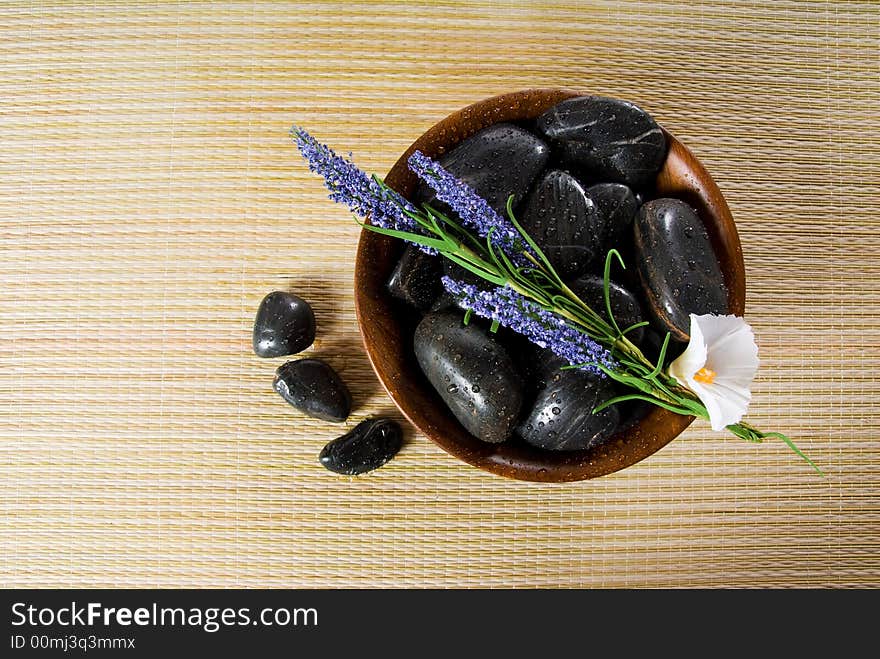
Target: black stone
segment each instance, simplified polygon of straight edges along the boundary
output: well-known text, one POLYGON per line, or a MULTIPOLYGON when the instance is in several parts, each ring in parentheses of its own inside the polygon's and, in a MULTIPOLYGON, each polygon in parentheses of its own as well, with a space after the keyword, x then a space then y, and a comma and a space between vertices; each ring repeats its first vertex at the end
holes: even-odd
POLYGON ((451 411, 468 432, 481 440, 494 443, 506 440, 517 423, 523 399, 523 383, 510 356, 502 345, 484 330, 472 323, 467 326, 463 325, 461 316, 457 314, 429 314, 423 318, 415 332, 414 349, 420 367, 451 411))
POLYGON ((341 422, 346 420, 351 410, 351 396, 346 386, 332 367, 320 359, 308 358, 285 363, 277 369, 273 387, 287 402, 309 416, 331 422, 341 422))
POLYGON ((328 443, 320 453, 319 460, 324 467, 333 472, 346 475, 356 475, 377 469, 394 457, 401 448, 403 436, 400 425, 392 419, 376 418, 364 420, 348 433, 328 443))
POLYGON ((522 226, 545 254, 553 266, 562 277, 570 277, 580 275, 591 265, 598 255, 601 233, 600 220, 597 206, 578 181, 568 173, 558 170, 550 170, 540 178, 526 200, 520 219, 522 226))
POLYGON ((600 249, 600 258, 604 260, 605 255, 609 249, 614 248, 621 250, 624 246, 624 242, 628 242, 631 235, 633 221, 638 211, 639 205, 636 196, 628 186, 618 183, 600 183, 587 188, 586 192, 595 203, 598 212, 600 231, 599 239, 600 249))
MULTIPOLYGON (((506 215, 507 199, 511 194, 515 195, 515 204, 519 203, 537 176, 544 168, 549 157, 549 148, 545 142, 527 131, 512 124, 500 123, 486 128, 463 141, 439 159, 439 163, 449 172, 466 183, 498 212, 506 215)), ((425 201, 433 201, 433 195, 423 193, 425 201)))
POLYGON ((295 354, 304 350, 312 344, 315 338, 316 326, 315 316, 311 307, 306 301, 291 293, 277 291, 269 294, 262 300, 255 318, 253 334, 253 350, 257 356, 267 358, 295 354))
POLYGON ((557 357, 549 348, 542 348, 522 335, 512 332, 504 337, 504 342, 521 378, 524 382, 526 395, 524 401, 524 405, 528 404, 533 398, 542 381, 546 364, 557 357))
POLYGON ((650 201, 642 206, 635 223, 635 246, 638 258, 638 271, 646 296, 647 306, 662 328, 671 332, 673 337, 683 341, 687 341, 690 325, 689 314, 724 314, 728 312, 726 287, 720 265, 714 253, 707 230, 697 214, 690 206, 680 200, 663 198, 650 201))
POLYGON ((391 295, 421 310, 429 309, 443 289, 440 280, 442 272, 441 268, 440 257, 427 254, 419 249, 415 245, 409 244, 405 249, 399 261, 387 283, 387 288, 391 295))
MULTIPOLYGON (((621 332, 634 324, 647 320, 636 297, 628 290, 614 281, 609 281, 609 297, 612 313, 621 332)), ((572 291, 608 322, 607 314, 604 297, 603 278, 595 275, 587 274, 568 284, 572 291)), ((640 344, 644 335, 644 326, 633 330, 626 335, 633 343, 640 344)))
POLYGON ((437 298, 432 305, 430 309, 431 312, 452 312, 459 308, 457 299, 451 294, 444 290, 437 298))
POLYGON ((556 451, 572 451, 589 449, 600 445, 613 435, 619 421, 619 412, 615 404, 593 415, 592 409, 616 395, 610 379, 582 370, 560 370, 565 363, 557 358, 547 362, 532 408, 517 428, 516 433, 528 443, 539 448, 556 451))
POLYGON ((643 186, 653 183, 666 157, 667 143, 661 129, 651 116, 632 103, 599 96, 585 96, 565 100, 548 110, 539 117, 537 124, 543 135, 551 140, 562 161, 601 181, 615 181, 634 186, 643 186))

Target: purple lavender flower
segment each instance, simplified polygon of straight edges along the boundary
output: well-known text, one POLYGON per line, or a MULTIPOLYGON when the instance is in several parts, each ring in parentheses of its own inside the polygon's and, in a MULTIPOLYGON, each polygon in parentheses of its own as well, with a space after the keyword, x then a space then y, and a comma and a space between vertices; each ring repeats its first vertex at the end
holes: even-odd
POLYGON ((460 300, 464 306, 479 316, 492 320, 521 334, 540 347, 547 348, 572 365, 592 364, 581 368, 603 375, 593 364, 598 363, 612 369, 615 364, 608 351, 596 342, 570 325, 561 317, 544 309, 507 286, 485 291, 471 285, 462 283, 444 276, 442 282, 447 291, 460 300))
MULTIPOLYGON (((417 209, 410 204, 401 194, 381 185, 351 162, 336 154, 332 149, 320 143, 301 127, 293 126, 291 134, 303 157, 307 162, 310 170, 322 176, 330 193, 329 199, 347 205, 351 211, 365 219, 369 218, 372 224, 379 227, 419 233, 423 233, 415 221, 404 212, 418 213, 417 209)), ((419 244, 419 248, 428 253, 437 254, 434 249, 419 244)))
POLYGON ((438 200, 447 204, 460 218, 464 226, 473 229, 484 239, 492 229, 492 243, 500 249, 519 265, 527 263, 521 254, 525 248, 522 238, 512 223, 500 215, 468 185, 455 177, 438 163, 419 151, 415 151, 408 160, 408 167, 433 189, 438 200))

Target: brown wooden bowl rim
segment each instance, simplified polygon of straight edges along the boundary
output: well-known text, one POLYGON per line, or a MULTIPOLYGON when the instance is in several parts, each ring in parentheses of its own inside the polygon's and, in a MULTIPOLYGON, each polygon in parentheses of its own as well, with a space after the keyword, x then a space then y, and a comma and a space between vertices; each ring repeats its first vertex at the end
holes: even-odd
MULTIPOLYGON (((386 392, 404 416, 433 442, 449 453, 478 468, 513 479, 538 482, 572 482, 606 475, 635 464, 664 447, 690 425, 694 418, 656 408, 621 436, 616 436, 601 447, 587 451, 554 452, 518 446, 512 449, 506 443, 486 445, 472 438, 478 445, 437 432, 426 419, 424 412, 404 395, 399 373, 386 368, 380 346, 373 344, 368 335, 368 324, 390 322, 387 318, 377 320, 371 310, 366 277, 370 275, 369 262, 375 249, 395 240, 363 229, 359 241, 355 271, 355 304, 362 340, 371 365, 386 392)), ((745 298, 745 274, 741 248, 735 224, 722 194, 709 174, 688 149, 663 128, 669 143, 669 152, 658 179, 658 187, 677 184, 670 165, 679 167, 684 186, 679 192, 694 205, 702 207, 701 216, 707 224, 716 252, 720 257, 729 294, 728 300, 731 313, 743 315, 745 298)), ((566 98, 591 94, 562 89, 530 89, 490 97, 454 112, 430 128, 403 153, 384 180, 399 191, 415 180, 405 161, 417 148, 430 156, 438 156, 438 138, 452 132, 457 139, 445 145, 450 147, 486 126, 501 122, 528 119, 566 98), (532 114, 513 116, 524 109, 532 114), (467 130, 456 131, 463 125, 467 130)), ((394 306, 381 281, 375 293, 382 291, 388 304, 394 306)), ((413 355, 401 355, 402 359, 415 360, 413 355)), ((446 415, 454 419, 444 405, 446 415)))

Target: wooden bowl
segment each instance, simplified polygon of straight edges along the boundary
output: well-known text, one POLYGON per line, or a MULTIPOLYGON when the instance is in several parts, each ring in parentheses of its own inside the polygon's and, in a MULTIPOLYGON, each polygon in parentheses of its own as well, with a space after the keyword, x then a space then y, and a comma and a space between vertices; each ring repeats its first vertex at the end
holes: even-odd
MULTIPOLYGON (((421 372, 412 350, 412 336, 420 314, 407 311, 387 293, 385 285, 404 247, 401 241, 364 230, 359 241, 355 273, 355 303, 364 345, 375 372, 394 403, 417 428, 447 452, 472 465, 508 478, 542 482, 566 482, 594 478, 623 469, 653 454, 677 437, 694 419, 655 407, 637 424, 594 449, 569 452, 546 451, 520 443, 487 444, 473 437, 461 426, 421 372)), ((669 144, 668 157, 656 181, 656 195, 680 198, 697 209, 708 230, 729 291, 729 312, 744 314, 745 276, 740 242, 727 203, 709 174, 689 150, 664 130, 669 144)), ((532 120, 560 101, 585 94, 560 89, 534 89, 492 97, 455 112, 428 130, 405 151, 385 179, 388 185, 409 198, 418 182, 407 166, 407 158, 416 149, 432 157, 439 157, 464 139, 486 127, 499 122, 532 120)))

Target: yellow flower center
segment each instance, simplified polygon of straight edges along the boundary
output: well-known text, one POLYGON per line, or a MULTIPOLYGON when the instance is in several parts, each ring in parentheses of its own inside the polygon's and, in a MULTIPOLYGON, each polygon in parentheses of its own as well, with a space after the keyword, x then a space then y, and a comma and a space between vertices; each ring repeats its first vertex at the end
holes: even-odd
POLYGON ((712 384, 716 377, 717 373, 714 371, 703 366, 698 372, 694 374, 693 379, 698 382, 706 384, 712 384))

